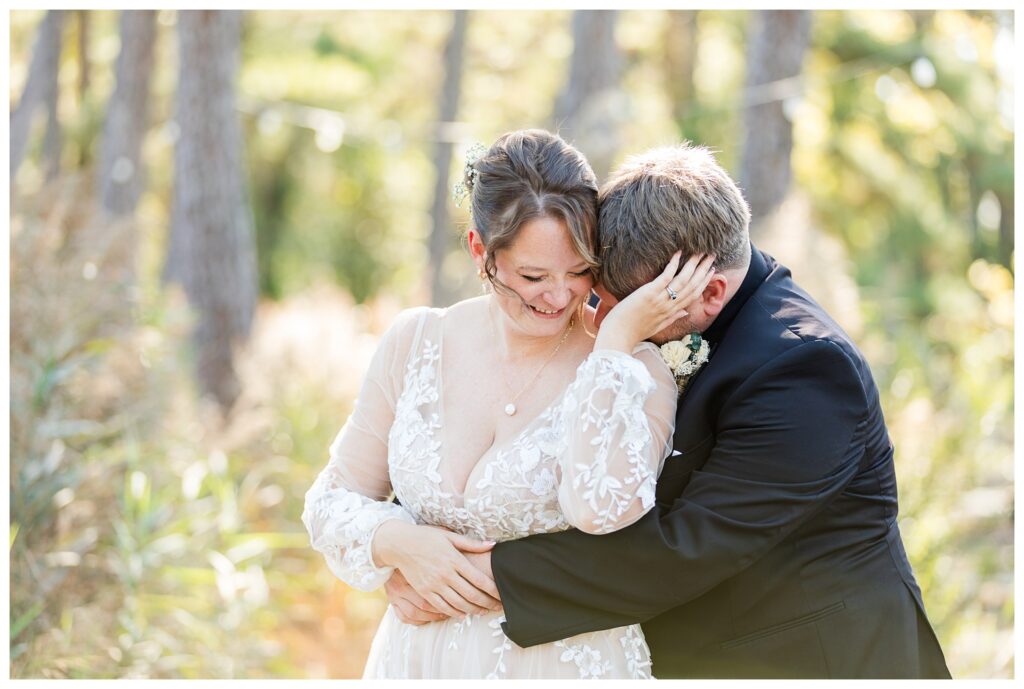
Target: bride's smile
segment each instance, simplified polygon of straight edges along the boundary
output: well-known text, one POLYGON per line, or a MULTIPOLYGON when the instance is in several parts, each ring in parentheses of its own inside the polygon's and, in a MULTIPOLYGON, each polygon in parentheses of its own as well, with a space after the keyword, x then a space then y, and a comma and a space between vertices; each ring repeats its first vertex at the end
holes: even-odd
MULTIPOLYGON (((592 273, 588 264, 576 250, 565 222, 557 217, 545 216, 530 220, 523 224, 515 240, 506 248, 495 253, 495 278, 508 290, 496 289, 493 295, 513 334, 529 337, 549 338, 561 335, 574 315, 589 298, 593 282, 592 273)), ((483 261, 483 248, 481 244, 478 255, 483 261)), ((471 250, 475 243, 471 237, 471 250)))
POLYGON ((554 311, 548 311, 536 306, 526 305, 541 318, 553 318, 557 319, 559 317, 565 312, 565 308, 554 311))

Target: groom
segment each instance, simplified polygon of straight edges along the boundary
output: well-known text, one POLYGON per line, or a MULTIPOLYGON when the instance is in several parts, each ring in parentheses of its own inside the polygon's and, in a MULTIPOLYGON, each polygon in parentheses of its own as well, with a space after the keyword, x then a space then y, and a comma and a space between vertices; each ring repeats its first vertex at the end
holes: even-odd
POLYGON ((688 322, 651 338, 660 343, 699 331, 712 347, 708 363, 692 378, 679 402, 672 453, 658 479, 655 508, 635 524, 612 534, 594 536, 573 530, 497 544, 490 555, 468 556, 485 570, 490 565, 504 605, 506 634, 520 646, 532 646, 595 630, 641 622, 652 653, 654 675, 660 678, 684 677, 946 678, 950 675, 925 610, 899 533, 893 451, 868 363, 852 341, 812 298, 793 282, 789 270, 749 244, 749 210, 738 188, 705 148, 685 146, 656 149, 628 161, 601 190, 599 228, 602 268, 598 320, 617 302, 658 274, 674 252, 715 254, 717 272, 699 301, 688 307, 688 322))

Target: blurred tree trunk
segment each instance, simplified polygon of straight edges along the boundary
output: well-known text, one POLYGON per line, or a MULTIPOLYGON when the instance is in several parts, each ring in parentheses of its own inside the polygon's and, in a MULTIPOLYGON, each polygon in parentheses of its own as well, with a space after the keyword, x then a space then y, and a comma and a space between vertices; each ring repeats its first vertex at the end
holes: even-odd
POLYGON ((240 390, 234 366, 234 347, 248 338, 258 293, 252 217, 245 186, 244 148, 235 101, 235 82, 238 69, 242 14, 236 11, 178 11, 178 28, 180 69, 175 115, 179 133, 175 149, 175 174, 169 246, 165 277, 182 283, 189 301, 199 316, 195 336, 198 376, 203 393, 211 393, 225 411, 232 405, 240 390))
POLYGON ((556 101, 553 114, 554 127, 565 138, 576 145, 588 158, 600 181, 606 176, 619 145, 619 126, 626 117, 625 95, 619 87, 622 59, 613 34, 618 14, 616 10, 578 10, 572 14, 572 28, 574 44, 567 81, 556 101))
POLYGON ((741 186, 752 212, 751 235, 757 240, 758 226, 782 201, 788 189, 791 177, 792 125, 785 112, 784 101, 793 91, 781 81, 800 75, 803 57, 809 42, 812 13, 806 10, 771 10, 753 12, 747 56, 746 101, 743 115, 744 141, 740 174, 741 186))
POLYGON ((935 10, 907 10, 906 12, 912 20, 915 26, 916 33, 920 35, 927 31, 934 21, 935 10))
POLYGON ((83 102, 91 80, 91 73, 88 52, 90 10, 77 10, 76 15, 78 28, 77 43, 78 64, 79 68, 78 91, 79 102, 83 102))
POLYGON ((697 51, 697 30, 698 12, 694 10, 669 10, 667 14, 664 37, 664 69, 666 77, 666 86, 671 102, 673 119, 682 138, 687 139, 695 139, 695 134, 688 122, 689 111, 694 98, 694 74, 697 51))
POLYGON ((975 258, 984 254, 980 235, 977 211, 983 191, 978 175, 978 171, 984 164, 982 155, 975 151, 970 151, 962 158, 967 172, 966 177, 967 181, 969 204, 965 219, 968 232, 968 237, 971 255, 975 258))
POLYGON ((141 149, 148 122, 149 85, 154 62, 154 47, 156 36, 156 12, 151 10, 123 10, 120 19, 121 48, 116 63, 116 86, 108 104, 99 160, 100 198, 102 206, 108 213, 118 216, 133 214, 144 184, 141 149))
POLYGON ((430 285, 430 303, 435 306, 446 305, 453 297, 446 282, 443 269, 445 259, 452 244, 451 238, 453 234, 449 226, 448 201, 450 197, 449 174, 453 142, 446 130, 448 124, 454 121, 458 109, 467 25, 467 10, 454 10, 452 28, 445 47, 443 62, 444 66, 444 80, 438 107, 438 126, 433 160, 436 173, 431 219, 432 223, 429 243, 430 285))
POLYGON ((47 115, 47 126, 43 144, 44 163, 48 180, 59 171, 60 143, 60 132, 57 118, 58 78, 65 10, 49 10, 40 25, 25 86, 16 108, 12 111, 10 121, 10 173, 12 182, 23 160, 31 132, 36 109, 41 106, 45 108, 47 115))
POLYGON ((1012 259, 1014 248, 1014 195, 1012 185, 995 192, 1000 205, 999 240, 999 260, 1006 267, 1012 271, 1014 267, 1012 259))
POLYGON ((45 178, 48 182, 53 180, 59 175, 61 167, 62 141, 63 140, 59 117, 59 74, 60 58, 63 42, 63 30, 57 32, 56 41, 56 59, 55 68, 44 82, 43 103, 47 115, 42 154, 45 178))

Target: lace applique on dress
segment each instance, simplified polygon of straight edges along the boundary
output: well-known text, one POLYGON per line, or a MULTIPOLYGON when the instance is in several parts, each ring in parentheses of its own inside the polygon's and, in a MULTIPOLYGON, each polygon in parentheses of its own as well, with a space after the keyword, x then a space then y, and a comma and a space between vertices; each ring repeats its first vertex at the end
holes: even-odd
MULTIPOLYGON (((486 455, 467 481, 463 497, 445 490, 442 390, 443 312, 425 309, 404 365, 386 446, 390 484, 402 505, 376 501, 343 489, 312 501, 317 510, 332 509, 337 517, 330 534, 323 535, 314 547, 334 557, 333 573, 353 585, 381 584, 391 572, 372 568, 372 557, 366 562, 373 531, 388 515, 442 527, 480 539, 508 540, 575 527, 603 534, 633 522, 654 505, 654 486, 674 423, 675 385, 667 369, 652 379, 651 366, 664 365, 656 351, 649 364, 621 352, 592 352, 579 366, 572 384, 511 440, 486 455)), ((541 666, 550 677, 649 677, 650 656, 638 625, 584 634, 558 642, 522 649, 504 636, 499 613, 414 626, 401 624, 390 609, 380 627, 366 671, 366 677, 517 677, 519 671, 536 673, 541 666), (419 649, 447 649, 441 658, 419 649)))
POLYGON ((600 678, 612 670, 612 664, 610 660, 602 658, 601 651, 583 643, 570 644, 565 641, 554 642, 555 647, 562 650, 559 660, 564 663, 574 663, 581 679, 593 679, 600 678))

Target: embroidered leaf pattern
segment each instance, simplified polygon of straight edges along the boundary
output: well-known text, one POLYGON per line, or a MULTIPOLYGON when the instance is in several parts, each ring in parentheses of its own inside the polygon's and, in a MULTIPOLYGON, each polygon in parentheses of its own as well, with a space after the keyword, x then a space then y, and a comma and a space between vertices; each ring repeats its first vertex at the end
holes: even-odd
MULTIPOLYGON (((648 364, 621 352, 592 352, 578 367, 574 381, 515 437, 492 451, 471 472, 462 496, 445 487, 461 484, 445 474, 444 413, 440 392, 443 375, 439 310, 425 310, 394 390, 393 419, 383 444, 389 484, 402 505, 363 493, 345 477, 362 456, 332 444, 330 461, 307 494, 303 517, 314 548, 323 554, 332 573, 351 585, 366 591, 384 584, 392 570, 374 567, 370 547, 375 530, 388 519, 436 525, 480 539, 507 540, 579 527, 594 533, 607 533, 637 520, 654 505, 654 487, 674 421, 674 384, 666 367, 667 385, 656 385, 648 364), (657 388, 662 417, 672 420, 652 430, 648 405, 657 388)), ((650 677, 650 657, 639 626, 605 630, 527 649, 516 646, 504 635, 500 613, 417 626, 401 624, 389 609, 367 666, 367 677, 416 677, 423 671, 418 662, 473 663, 475 676, 516 677, 518 669, 535 665, 538 656, 555 677, 650 677), (418 652, 421 648, 447 648, 443 660, 418 652)), ((654 362, 663 365, 654 349, 654 362)))

